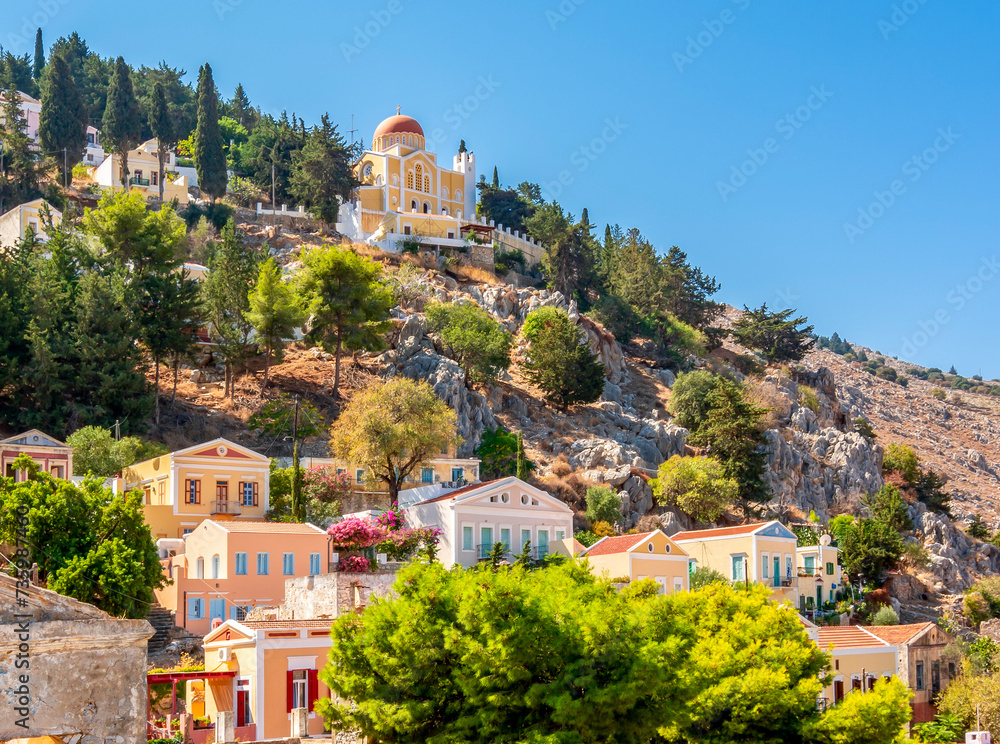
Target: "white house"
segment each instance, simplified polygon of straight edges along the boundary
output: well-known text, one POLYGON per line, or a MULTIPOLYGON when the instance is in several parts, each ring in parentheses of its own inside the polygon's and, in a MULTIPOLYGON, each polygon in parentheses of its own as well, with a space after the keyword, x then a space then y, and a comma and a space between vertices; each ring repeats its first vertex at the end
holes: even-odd
POLYGON ((573 535, 573 511, 565 502, 512 476, 505 478, 466 486, 405 507, 404 512, 408 525, 415 527, 436 527, 442 530, 439 543, 440 557, 445 565, 471 566, 486 558, 496 543, 501 541, 507 548, 508 556, 518 554, 528 541, 535 559, 539 559, 556 550, 556 546, 573 535))
MULTIPOLYGON (((131 189, 140 189, 147 198, 159 198, 159 166, 157 156, 158 144, 156 138, 148 140, 128 153, 129 182, 131 189)), ((173 152, 168 152, 165 164, 165 177, 164 200, 169 201, 175 198, 182 204, 188 203, 188 180, 186 176, 177 173, 176 159, 173 152)), ((102 187, 120 189, 122 176, 122 164, 118 154, 110 153, 94 172, 94 181, 102 187)))
POLYGON ((103 163, 106 157, 106 154, 101 144, 100 133, 98 129, 88 124, 87 129, 87 144, 81 162, 85 165, 91 167, 96 167, 103 163))

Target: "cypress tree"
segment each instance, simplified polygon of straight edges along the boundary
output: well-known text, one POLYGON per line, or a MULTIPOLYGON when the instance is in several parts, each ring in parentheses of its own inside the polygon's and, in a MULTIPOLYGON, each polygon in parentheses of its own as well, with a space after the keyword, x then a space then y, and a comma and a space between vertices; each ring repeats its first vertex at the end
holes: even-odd
POLYGON ((165 183, 165 163, 168 152, 175 146, 177 141, 171 112, 166 96, 163 84, 158 80, 154 86, 150 107, 149 118, 150 129, 157 140, 157 146, 159 198, 163 202, 165 183))
POLYGON ((228 176, 223 140, 219 124, 218 97, 210 65, 207 63, 200 68, 197 93, 198 105, 197 126, 195 134, 195 157, 200 189, 215 200, 225 195, 228 176))
POLYGON ((492 188, 496 190, 500 189, 500 184, 498 174, 498 170, 496 166, 495 166, 493 171, 492 188))
POLYGON ((582 211, 580 223, 583 225, 589 235, 591 225, 589 219, 589 214, 588 210, 585 206, 582 211))
POLYGON ((123 187, 129 189, 128 152, 139 144, 142 128, 138 103, 134 94, 131 70, 120 55, 116 60, 114 69, 107 92, 107 102, 102 121, 102 138, 105 145, 120 157, 121 169, 121 179, 123 187))
POLYGON ((37 81, 41 79, 45 62, 41 27, 36 30, 32 75, 33 79, 37 81))
POLYGON ((521 432, 517 433, 517 449, 516 476, 519 480, 526 481, 528 477, 529 470, 523 443, 523 438, 521 432))
POLYGON ((86 130, 87 114, 85 106, 65 58, 60 54, 55 54, 44 72, 42 83, 41 110, 38 133, 42 149, 56 157, 63 173, 64 183, 68 184, 73 166, 80 161, 86 147, 86 130))
POLYGON ((458 149, 459 154, 466 153, 467 151, 466 141, 463 138, 460 142, 459 151, 458 149))

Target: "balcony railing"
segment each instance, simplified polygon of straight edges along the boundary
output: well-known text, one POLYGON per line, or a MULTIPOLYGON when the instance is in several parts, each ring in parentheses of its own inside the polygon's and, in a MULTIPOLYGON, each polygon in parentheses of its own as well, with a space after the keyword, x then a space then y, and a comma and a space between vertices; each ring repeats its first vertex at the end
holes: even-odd
POLYGON ((213 515, 218 514, 222 514, 237 515, 241 514, 241 506, 239 502, 235 501, 222 501, 218 500, 213 502, 211 512, 213 515))
POLYGON ((149 186, 151 181, 148 179, 138 177, 134 177, 129 180, 130 185, 149 186))

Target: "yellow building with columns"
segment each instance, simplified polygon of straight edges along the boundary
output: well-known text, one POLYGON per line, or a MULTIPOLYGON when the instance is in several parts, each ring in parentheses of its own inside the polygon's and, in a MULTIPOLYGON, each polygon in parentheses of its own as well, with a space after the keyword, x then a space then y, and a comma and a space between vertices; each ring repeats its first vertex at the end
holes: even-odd
POLYGON ((474 153, 465 151, 455 154, 450 168, 438 163, 438 155, 427 150, 424 130, 414 118, 400 114, 397 107, 397 114, 382 121, 374 131, 371 148, 365 151, 354 167, 354 174, 360 184, 350 201, 342 204, 338 219, 338 231, 358 242, 366 242, 390 252, 398 252, 406 244, 415 244, 425 248, 461 248, 477 245, 486 248, 520 249, 530 263, 538 262, 542 248, 537 242, 476 217, 476 169, 474 153))

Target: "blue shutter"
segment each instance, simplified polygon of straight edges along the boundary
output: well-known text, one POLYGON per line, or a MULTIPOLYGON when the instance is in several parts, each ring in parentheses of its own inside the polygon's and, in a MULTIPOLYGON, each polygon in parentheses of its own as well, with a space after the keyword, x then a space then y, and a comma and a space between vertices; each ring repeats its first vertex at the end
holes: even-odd
POLYGON ((237 614, 238 606, 234 605, 230 607, 229 619, 236 620, 237 618, 237 614))
POLYGON ((191 620, 200 619, 200 615, 198 611, 199 598, 189 598, 188 603, 188 619, 191 620))
POLYGON ((310 575, 320 575, 320 561, 321 555, 318 553, 310 553, 310 575))
POLYGON ((210 621, 214 621, 217 618, 224 620, 225 618, 225 606, 224 599, 220 598, 212 598, 209 603, 210 615, 210 621))
POLYGON ((268 563, 268 553, 257 553, 257 571, 258 575, 268 575, 269 568, 268 563))

